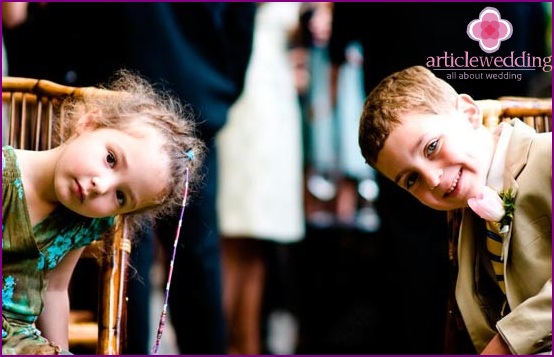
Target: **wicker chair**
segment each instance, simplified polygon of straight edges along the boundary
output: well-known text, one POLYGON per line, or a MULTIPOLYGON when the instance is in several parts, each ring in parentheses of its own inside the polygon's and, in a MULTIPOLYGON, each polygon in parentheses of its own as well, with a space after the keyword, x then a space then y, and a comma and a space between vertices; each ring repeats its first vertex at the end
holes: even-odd
MULTIPOLYGON (((538 132, 552 132, 552 98, 501 97, 497 100, 481 100, 476 102, 483 113, 483 125, 492 130, 501 122, 519 118, 538 132)), ((461 220, 461 210, 448 211, 449 253, 449 259, 451 263, 451 290, 447 304, 448 308, 447 314, 444 349, 444 354, 472 354, 476 353, 461 316, 458 310, 454 295, 456 278, 458 270, 457 253, 457 241, 461 220)))
MULTIPOLYGON (((126 226, 122 217, 117 217, 115 234, 102 242, 101 249, 94 245, 88 247, 83 256, 95 255, 91 251, 101 252, 99 259, 100 285, 97 321, 69 323, 70 345, 82 343, 96 343, 96 354, 107 355, 122 354, 125 343, 126 303, 126 285, 128 262, 131 246, 126 230, 126 226), (88 333, 93 323, 93 337, 88 333)), ((94 91, 103 95, 113 95, 117 93, 92 87, 78 88, 60 85, 49 81, 25 78, 2 77, 2 101, 3 113, 7 115, 9 120, 8 144, 16 148, 35 150, 46 150, 62 142, 63 138, 56 137, 53 131, 54 122, 59 105, 64 98, 70 96, 79 97, 90 91, 94 91)))

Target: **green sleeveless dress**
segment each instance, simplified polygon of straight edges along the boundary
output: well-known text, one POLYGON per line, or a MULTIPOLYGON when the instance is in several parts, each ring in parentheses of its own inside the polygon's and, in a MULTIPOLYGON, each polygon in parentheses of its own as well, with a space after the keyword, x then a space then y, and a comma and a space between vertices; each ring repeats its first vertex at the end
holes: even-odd
POLYGON ((4 146, 2 152, 2 354, 66 354, 58 346, 43 338, 34 323, 43 309, 43 295, 48 283, 45 278, 45 274, 54 268, 70 250, 86 246, 103 236, 113 225, 113 218, 92 219, 80 216, 61 205, 45 219, 32 227, 29 218, 21 176, 14 150, 11 146, 4 146))

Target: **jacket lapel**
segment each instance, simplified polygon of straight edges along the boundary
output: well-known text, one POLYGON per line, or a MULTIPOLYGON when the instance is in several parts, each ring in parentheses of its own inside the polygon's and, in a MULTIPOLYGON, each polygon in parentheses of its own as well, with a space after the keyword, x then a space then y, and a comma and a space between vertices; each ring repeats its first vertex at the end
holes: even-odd
MULTIPOLYGON (((513 119, 510 123, 514 128, 508 147, 508 151, 506 157, 506 169, 503 176, 503 186, 505 190, 511 188, 517 201, 518 187, 516 180, 526 164, 535 131, 524 123, 517 119, 513 119)), ((508 229, 503 238, 503 257, 505 260, 509 259, 509 250, 512 233, 513 221, 510 221, 508 229)), ((510 279, 504 270, 506 291, 509 292, 510 279)), ((508 304, 510 301, 509 293, 507 294, 508 304)))

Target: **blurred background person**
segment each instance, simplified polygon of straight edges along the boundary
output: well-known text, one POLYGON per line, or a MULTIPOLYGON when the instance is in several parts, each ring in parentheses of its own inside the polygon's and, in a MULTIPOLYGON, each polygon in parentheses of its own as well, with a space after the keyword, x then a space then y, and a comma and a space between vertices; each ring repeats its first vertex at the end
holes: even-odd
POLYGON ((246 77, 245 90, 230 110, 228 122, 218 135, 219 171, 218 213, 221 232, 224 292, 224 304, 228 325, 229 354, 249 355, 262 354, 262 336, 261 331, 263 294, 266 284, 268 251, 275 249, 275 245, 297 242, 304 237, 304 220, 302 198, 302 153, 301 114, 294 79, 293 66, 289 52, 291 36, 298 24, 300 3, 258 3, 256 19, 253 51, 246 77))
POLYGON ((306 237, 304 241, 294 248, 291 271, 296 288, 293 300, 294 311, 299 322, 299 335, 296 353, 352 354, 373 352, 378 339, 373 337, 373 331, 379 330, 380 322, 375 318, 377 307, 372 287, 380 285, 375 277, 380 266, 373 252, 377 252, 379 219, 374 207, 374 201, 378 193, 372 170, 364 162, 357 145, 357 124, 365 95, 363 85, 362 61, 363 55, 360 45, 353 42, 346 50, 349 58, 334 72, 329 57, 329 41, 332 29, 334 3, 303 3, 301 15, 301 41, 306 48, 309 85, 306 92, 301 94, 304 124, 306 237), (339 88, 333 93, 333 85, 339 88))
MULTIPOLYGON (((215 136, 227 121, 228 110, 242 92, 246 70, 251 54, 254 25, 255 3, 126 3, 124 16, 130 67, 136 69, 151 79, 176 93, 195 112, 201 137, 206 143, 208 150, 203 167, 204 184, 187 208, 181 229, 182 240, 178 248, 169 303, 172 324, 175 331, 180 354, 223 354, 227 352, 226 333, 222 302, 220 243, 216 212, 216 205, 218 168, 215 136)), ((156 233, 167 252, 171 254, 178 219, 177 215, 173 219, 157 222, 156 233)))

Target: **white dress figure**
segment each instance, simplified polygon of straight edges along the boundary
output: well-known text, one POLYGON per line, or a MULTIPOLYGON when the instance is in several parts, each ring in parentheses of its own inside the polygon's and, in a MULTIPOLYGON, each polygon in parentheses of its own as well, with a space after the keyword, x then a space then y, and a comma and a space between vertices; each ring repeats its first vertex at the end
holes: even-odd
POLYGON ((298 25, 300 3, 265 3, 258 7, 252 55, 247 72, 244 92, 231 109, 227 123, 217 138, 219 160, 218 209, 221 234, 226 237, 247 237, 268 239, 278 242, 296 242, 304 236, 304 219, 302 193, 302 159, 301 112, 294 83, 292 66, 288 54, 288 35, 298 25))

